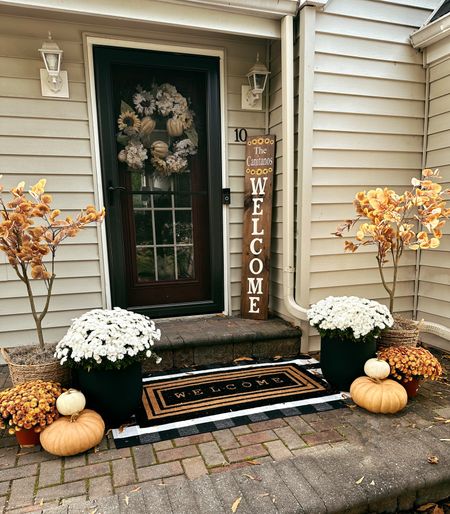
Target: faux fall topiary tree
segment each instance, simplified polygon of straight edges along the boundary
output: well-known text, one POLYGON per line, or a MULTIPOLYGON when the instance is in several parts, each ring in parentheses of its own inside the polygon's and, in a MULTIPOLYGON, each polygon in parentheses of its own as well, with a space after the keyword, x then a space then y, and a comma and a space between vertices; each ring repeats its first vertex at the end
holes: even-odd
POLYGON ((16 187, 10 190, 11 200, 6 202, 3 197, 3 186, 0 185, 0 248, 6 255, 9 262, 19 278, 25 285, 36 329, 39 346, 43 350, 45 346, 42 324, 44 318, 48 312, 55 278, 55 258, 58 247, 66 238, 75 236, 90 223, 103 221, 104 215, 104 209, 98 211, 90 204, 73 219, 69 215, 61 219, 61 210, 51 208, 52 197, 45 192, 46 179, 41 179, 26 192, 24 182, 20 182, 16 187), (32 279, 38 279, 44 282, 46 290, 43 308, 39 312, 32 286, 32 279))
POLYGON ((450 189, 444 190, 441 185, 433 180, 439 178, 438 170, 424 169, 421 180, 412 178, 412 188, 399 195, 393 190, 386 188, 360 192, 356 194, 354 204, 357 215, 356 219, 347 220, 337 228, 335 235, 342 237, 344 231, 349 231, 360 222, 355 238, 357 242, 345 241, 345 251, 356 252, 360 246, 374 245, 377 250, 376 258, 382 283, 389 296, 389 309, 393 312, 400 260, 406 248, 413 250, 435 248, 439 246, 442 235, 442 228, 450 215, 450 210, 446 205, 450 189), (386 265, 391 257, 393 268, 392 281, 386 277, 386 265))

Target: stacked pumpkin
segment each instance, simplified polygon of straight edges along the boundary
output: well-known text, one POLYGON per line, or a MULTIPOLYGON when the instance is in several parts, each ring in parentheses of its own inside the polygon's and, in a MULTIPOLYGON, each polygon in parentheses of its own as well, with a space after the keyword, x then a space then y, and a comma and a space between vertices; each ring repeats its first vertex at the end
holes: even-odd
POLYGON ((367 376, 357 378, 352 384, 350 388, 350 394, 355 404, 373 413, 395 413, 400 411, 406 406, 408 398, 405 388, 397 382, 387 378, 390 373, 390 365, 385 361, 375 358, 371 358, 365 363, 364 370, 367 376))
POLYGON ((104 435, 105 425, 103 420, 100 415, 89 409, 85 409, 86 400, 82 392, 74 389, 69 389, 58 397, 56 404, 57 410, 63 416, 47 427, 41 434, 40 439, 42 447, 49 453, 59 456, 72 456, 86 451, 100 443, 104 435))

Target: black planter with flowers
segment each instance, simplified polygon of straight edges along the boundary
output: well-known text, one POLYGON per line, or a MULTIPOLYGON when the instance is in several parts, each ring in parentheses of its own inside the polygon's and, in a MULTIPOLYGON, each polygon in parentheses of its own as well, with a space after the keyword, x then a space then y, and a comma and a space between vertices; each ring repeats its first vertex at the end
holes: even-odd
POLYGON ((146 316, 118 308, 112 310, 94 309, 74 320, 66 335, 57 345, 55 355, 62 365, 67 365, 74 369, 78 382, 78 386, 85 395, 88 407, 100 413, 109 426, 119 426, 130 421, 132 415, 137 413, 141 405, 142 387, 141 361, 150 357, 160 360, 151 349, 155 341, 160 340, 160 330, 156 328, 154 322, 146 316))
POLYGON ((79 387, 86 397, 87 403, 87 407, 96 411, 102 416, 108 426, 116 427, 129 422, 134 414, 136 414, 141 405, 142 387, 142 375, 140 362, 135 362, 122 369, 103 370, 95 369, 88 371, 84 369, 78 369, 76 372, 78 379, 79 387))
POLYGON ((321 353, 320 362, 324 378, 337 389, 343 391, 348 391, 353 380, 364 374, 364 364, 370 358, 375 356, 377 339, 383 329, 392 326, 393 319, 387 307, 371 300, 352 296, 334 297, 330 296, 312 305, 308 312, 308 317, 311 325, 317 329, 321 337, 321 353))
POLYGON ((341 339, 338 335, 321 337, 321 345, 320 362, 323 375, 326 380, 335 388, 341 391, 349 391, 351 383, 357 378, 364 375, 364 365, 366 361, 376 355, 376 339, 363 342, 349 339, 341 339))

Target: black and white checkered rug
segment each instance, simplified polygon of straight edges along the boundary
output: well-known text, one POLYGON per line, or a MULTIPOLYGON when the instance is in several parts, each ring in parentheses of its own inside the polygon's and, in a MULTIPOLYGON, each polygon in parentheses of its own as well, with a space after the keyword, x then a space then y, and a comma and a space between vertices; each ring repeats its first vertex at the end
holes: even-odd
POLYGON ((301 415, 339 408, 346 406, 345 398, 341 393, 332 389, 322 376, 319 363, 314 359, 305 356, 296 359, 249 363, 224 366, 207 366, 190 370, 154 373, 143 377, 143 403, 141 411, 136 415, 136 423, 112 431, 115 443, 118 448, 150 443, 232 427, 287 416, 301 415))

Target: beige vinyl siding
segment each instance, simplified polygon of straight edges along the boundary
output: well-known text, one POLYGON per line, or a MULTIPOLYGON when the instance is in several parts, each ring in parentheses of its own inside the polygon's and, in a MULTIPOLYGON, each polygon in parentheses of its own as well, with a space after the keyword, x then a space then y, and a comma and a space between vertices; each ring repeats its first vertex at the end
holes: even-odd
MULTIPOLYGON (((424 0, 410 1, 334 0, 316 12, 314 74, 313 155, 312 169, 310 286, 309 297, 310 304, 329 295, 355 295, 368 297, 386 303, 387 295, 381 285, 373 249, 363 248, 355 254, 344 254, 343 241, 331 235, 338 224, 354 215, 352 202, 356 192, 376 187, 390 186, 400 191, 409 186, 411 177, 418 176, 421 167, 425 98, 425 73, 422 63, 422 55, 411 47, 408 36, 423 23, 440 1, 424 0)), ((412 315, 414 290, 415 254, 411 253, 404 256, 400 273, 395 310, 412 315)), ((279 284, 274 284, 272 291, 272 306, 277 313, 286 317, 279 284)), ((281 280, 281 253, 273 261, 273 266, 278 268, 274 275, 281 280)), ((275 86, 272 92, 271 115, 277 111, 275 86)), ((318 336, 312 335, 309 342, 310 349, 318 348, 318 336)))
MULTIPOLYGON (((438 168, 442 177, 441 182, 443 187, 450 188, 450 37, 439 43, 441 56, 443 52, 448 57, 429 67, 429 109, 426 166, 433 169, 438 168)), ((418 319, 424 318, 428 321, 432 321, 450 327, 450 225, 447 223, 443 230, 444 234, 439 248, 431 251, 422 251, 420 265, 418 307, 418 319)), ((424 334, 422 339, 431 344, 450 349, 450 343, 430 334, 424 334)), ((436 50, 431 46, 432 53, 436 55, 436 50)))
MULTIPOLYGON (((232 196, 229 218, 232 306, 235 313, 239 310, 243 189, 244 144, 234 142, 234 128, 245 127, 250 135, 265 130, 265 112, 242 112, 240 103, 241 85, 246 83, 246 74, 255 61, 256 54, 265 55, 266 44, 264 40, 242 38, 168 29, 163 32, 157 28, 127 28, 120 22, 101 25, 58 20, 2 15, 0 19, 0 145, 2 182, 9 187, 24 179, 29 185, 44 176, 48 179, 48 190, 54 197, 54 205, 62 208, 64 214, 75 214, 80 208, 96 200, 87 103, 83 46, 83 33, 162 43, 188 45, 224 49, 226 57, 226 110, 227 132, 225 136, 228 161, 226 165, 232 196), (42 66, 38 51, 49 30, 64 52, 62 69, 68 70, 70 99, 49 99, 41 97, 39 71, 42 66)), ((44 321, 47 341, 55 341, 63 335, 72 318, 91 308, 105 306, 106 298, 102 279, 101 252, 97 228, 91 227, 76 238, 63 244, 58 252, 57 275, 50 311, 44 321)), ((0 345, 25 344, 34 340, 33 325, 23 284, 17 278, 1 254, 0 259, 0 345)), ((38 298, 38 304, 42 304, 44 291, 42 283, 34 282, 38 298)))

